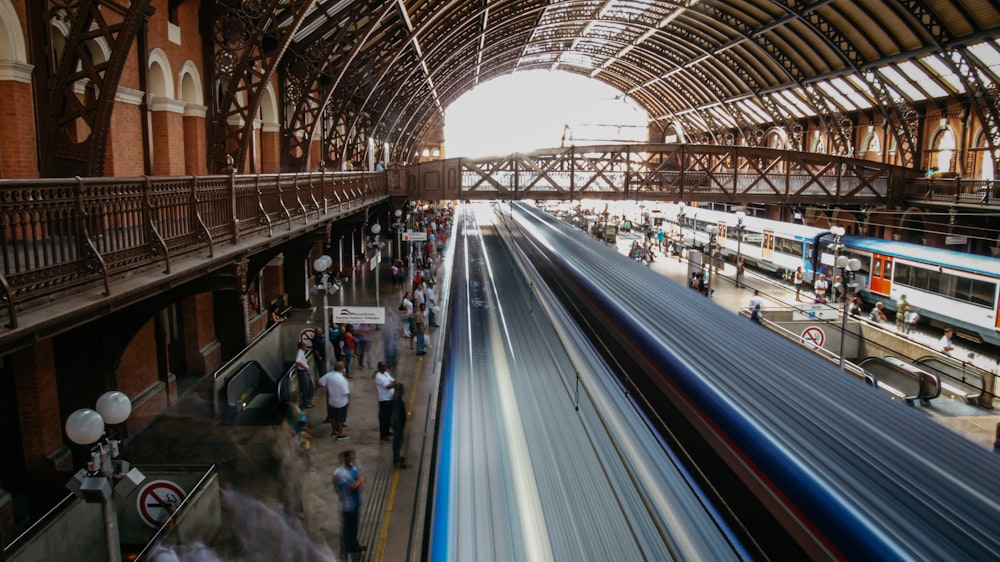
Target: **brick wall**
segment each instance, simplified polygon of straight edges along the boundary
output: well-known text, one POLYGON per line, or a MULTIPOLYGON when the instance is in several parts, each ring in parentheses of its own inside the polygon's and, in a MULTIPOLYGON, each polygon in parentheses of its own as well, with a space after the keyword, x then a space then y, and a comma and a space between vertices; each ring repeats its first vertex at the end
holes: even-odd
POLYGON ((38 178, 37 146, 35 134, 34 103, 31 84, 13 81, 2 81, 0 85, 0 99, 5 100, 0 106, 0 121, 3 125, 0 129, 0 178, 38 178))
POLYGON ((182 304, 182 315, 185 327, 184 340, 184 345, 187 374, 205 375, 221 363, 221 350, 217 344, 214 310, 214 295, 210 293, 201 293, 192 297, 185 298, 182 304))
POLYGON ((205 119, 201 117, 183 116, 184 138, 184 157, 185 169, 184 173, 188 174, 199 175, 207 174, 206 139, 205 119))
POLYGON ((71 467, 52 467, 49 457, 63 447, 62 416, 59 405, 53 340, 49 339, 39 342, 30 348, 16 352, 13 357, 16 390, 26 468, 32 470, 70 469, 71 467))
POLYGON ((186 150, 184 144, 185 132, 182 114, 164 110, 152 112, 152 134, 154 153, 152 171, 154 175, 184 175, 186 166, 185 161, 186 150))
POLYGON ((112 113, 110 133, 107 143, 104 176, 130 177, 144 175, 143 150, 143 144, 141 128, 141 113, 138 105, 119 101, 115 105, 112 113))

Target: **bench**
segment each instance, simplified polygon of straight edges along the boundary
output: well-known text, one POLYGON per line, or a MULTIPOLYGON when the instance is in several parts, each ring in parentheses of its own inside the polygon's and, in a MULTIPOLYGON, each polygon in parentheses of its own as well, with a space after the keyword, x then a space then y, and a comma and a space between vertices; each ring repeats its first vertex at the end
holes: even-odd
POLYGON ((874 387, 894 398, 905 401, 908 405, 912 405, 914 401, 919 399, 921 395, 921 383, 920 376, 906 369, 900 367, 880 357, 869 357, 857 362, 858 366, 864 369, 874 381, 874 387))
POLYGON ((960 399, 969 404, 977 405, 985 384, 983 377, 976 367, 950 359, 938 356, 924 356, 912 362, 921 368, 939 376, 941 389, 948 397, 960 399))

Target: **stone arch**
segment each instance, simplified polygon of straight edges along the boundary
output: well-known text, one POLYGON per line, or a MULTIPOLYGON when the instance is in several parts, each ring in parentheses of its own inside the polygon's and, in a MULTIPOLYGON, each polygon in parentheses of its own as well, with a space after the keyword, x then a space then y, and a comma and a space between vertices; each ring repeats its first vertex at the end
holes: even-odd
POLYGON ((274 127, 280 127, 278 107, 274 91, 273 84, 269 83, 264 88, 261 97, 259 109, 261 122, 263 127, 273 126, 274 127))
POLYGON ((177 98, 188 104, 194 104, 200 106, 204 106, 204 96, 201 78, 197 67, 192 61, 188 60, 182 66, 179 72, 179 88, 177 92, 177 98))
POLYGON ((281 168, 280 163, 281 156, 280 147, 280 136, 281 126, 277 100, 272 83, 268 83, 263 89, 261 96, 258 112, 260 123, 259 132, 256 126, 253 134, 259 134, 259 146, 260 170, 265 173, 279 172, 281 168))
POLYGON ((789 139, 787 131, 782 127, 771 127, 764 134, 762 145, 766 147, 784 150, 789 149, 789 139))
POLYGON ((28 63, 26 46, 19 17, 10 0, 0 0, 0 61, 12 61, 24 64, 28 63))
POLYGON ((155 48, 150 51, 148 58, 148 83, 149 93, 156 97, 174 99, 174 86, 170 64, 166 54, 161 48, 155 48))
POLYGON ((898 224, 898 228, 893 234, 893 239, 901 241, 919 244, 926 244, 927 228, 927 218, 921 209, 914 207, 910 207, 901 213, 898 224))
POLYGON ((879 156, 882 154, 881 140, 874 127, 869 127, 858 146, 857 153, 859 158, 864 158, 870 153, 879 156))
POLYGON ((957 150, 957 138, 951 127, 946 124, 941 124, 930 136, 930 145, 928 148, 929 168, 936 168, 939 173, 948 174, 959 171, 955 169, 957 150))
POLYGON ((676 122, 668 122, 664 129, 664 143, 671 144, 683 144, 687 142, 684 133, 683 128, 676 122))

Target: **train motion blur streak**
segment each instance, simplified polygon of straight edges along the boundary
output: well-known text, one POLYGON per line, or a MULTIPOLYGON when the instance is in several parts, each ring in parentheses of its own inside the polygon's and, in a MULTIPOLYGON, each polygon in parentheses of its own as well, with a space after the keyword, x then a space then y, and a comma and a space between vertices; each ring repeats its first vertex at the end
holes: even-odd
POLYGON ((602 389, 596 381, 600 359, 570 323, 556 327, 559 320, 549 318, 506 244, 501 239, 488 206, 460 210, 452 289, 449 337, 444 362, 429 559, 434 561, 545 560, 746 560, 701 502, 690 482, 678 470, 606 370, 602 389), (574 336, 584 349, 568 350, 558 334, 574 336), (574 398, 578 371, 583 386, 577 410, 574 398))
POLYGON ((591 340, 624 365, 627 385, 682 451, 691 469, 719 488, 720 510, 732 516, 773 559, 924 560, 1000 560, 1000 542, 992 526, 1000 517, 1000 506, 986 489, 1000 477, 1000 459, 905 406, 893 402, 800 347, 725 310, 691 290, 662 277, 548 215, 523 205, 514 205, 514 218, 534 237, 532 258, 563 303, 576 302, 575 319, 590 327, 591 340), (770 538, 778 532, 761 521, 770 517, 805 553, 796 556, 783 552, 783 544, 770 538))

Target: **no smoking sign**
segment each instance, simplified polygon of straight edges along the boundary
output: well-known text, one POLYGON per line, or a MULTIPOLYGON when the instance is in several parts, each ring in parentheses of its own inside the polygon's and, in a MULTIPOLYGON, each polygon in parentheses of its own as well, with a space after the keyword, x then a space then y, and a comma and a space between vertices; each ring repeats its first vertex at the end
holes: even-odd
POLYGON ((186 496, 184 490, 176 483, 166 480, 155 480, 148 483, 142 488, 137 496, 137 508, 141 519, 152 528, 158 529, 177 508, 186 496))

